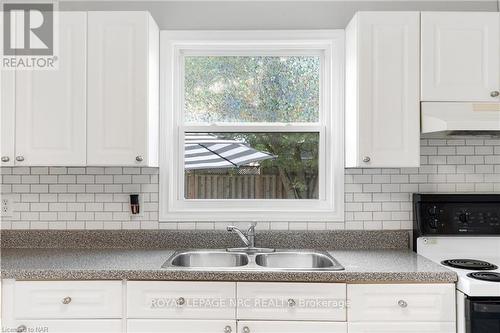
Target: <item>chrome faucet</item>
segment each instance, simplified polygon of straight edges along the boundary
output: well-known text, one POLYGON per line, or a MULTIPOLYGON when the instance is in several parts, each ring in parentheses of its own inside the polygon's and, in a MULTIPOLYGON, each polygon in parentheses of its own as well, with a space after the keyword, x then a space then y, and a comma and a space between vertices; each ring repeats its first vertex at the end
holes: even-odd
POLYGON ((228 232, 234 232, 238 235, 248 248, 255 248, 255 224, 251 224, 248 228, 246 232, 242 232, 240 229, 235 226, 227 226, 227 228, 226 228, 228 232))
POLYGON ((227 251, 234 252, 238 252, 242 251, 247 252, 274 252, 274 249, 266 248, 259 248, 255 247, 255 240, 256 236, 255 229, 256 226, 253 222, 248 228, 246 232, 241 231, 238 227, 234 226, 227 226, 226 230, 229 232, 234 232, 239 236, 246 246, 245 248, 228 248, 227 251))

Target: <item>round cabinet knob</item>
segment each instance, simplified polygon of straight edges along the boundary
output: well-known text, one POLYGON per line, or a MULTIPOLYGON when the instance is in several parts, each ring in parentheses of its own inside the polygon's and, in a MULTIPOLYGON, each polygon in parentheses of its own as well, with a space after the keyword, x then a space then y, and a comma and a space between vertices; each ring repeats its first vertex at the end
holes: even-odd
POLYGON ((16 161, 20 162, 24 161, 24 157, 22 156, 16 156, 16 161))
POLYGON ((232 330, 231 326, 225 326, 224 331, 224 333, 231 333, 232 331, 232 330))
POLYGON ((293 299, 288 299, 288 300, 287 302, 289 307, 295 307, 296 305, 296 301, 293 299))
POLYGON ((185 303, 185 299, 182 297, 180 297, 176 300, 176 304, 180 306, 184 305, 185 303))
POLYGON ((21 325, 17 327, 16 332, 25 332, 27 331, 27 327, 25 325, 21 325))
POLYGON ((72 298, 68 296, 69 297, 64 297, 62 301, 63 304, 67 304, 71 303, 72 299, 72 298))
POLYGON ((401 308, 405 308, 409 305, 408 304, 407 302, 403 300, 399 300, 398 302, 398 306, 400 306, 401 308))
POLYGON ((363 156, 363 162, 367 163, 371 161, 371 158, 369 156, 365 156, 364 158, 363 156))
POLYGON ((143 157, 139 155, 140 156, 136 156, 136 158, 135 158, 137 162, 142 162, 143 161, 143 157))
POLYGON ((9 162, 10 160, 11 159, 7 156, 2 156, 1 159, 2 162, 9 162))
POLYGON ((494 97, 499 97, 500 95, 500 91, 492 91, 490 94, 491 97, 496 98, 494 97))
POLYGON ((242 332, 245 333, 250 333, 250 328, 246 326, 244 328, 243 326, 242 332))

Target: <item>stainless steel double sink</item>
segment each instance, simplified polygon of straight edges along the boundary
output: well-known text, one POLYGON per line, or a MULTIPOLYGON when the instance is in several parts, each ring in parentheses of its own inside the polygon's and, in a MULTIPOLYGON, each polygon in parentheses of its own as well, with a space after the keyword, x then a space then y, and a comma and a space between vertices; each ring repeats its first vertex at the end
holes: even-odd
POLYGON ((333 257, 326 252, 310 250, 278 250, 271 252, 259 253, 258 251, 246 252, 233 252, 225 250, 188 250, 175 252, 165 263, 162 267, 169 269, 202 270, 230 270, 235 271, 242 270, 265 271, 269 270, 276 271, 336 271, 345 269, 333 257))

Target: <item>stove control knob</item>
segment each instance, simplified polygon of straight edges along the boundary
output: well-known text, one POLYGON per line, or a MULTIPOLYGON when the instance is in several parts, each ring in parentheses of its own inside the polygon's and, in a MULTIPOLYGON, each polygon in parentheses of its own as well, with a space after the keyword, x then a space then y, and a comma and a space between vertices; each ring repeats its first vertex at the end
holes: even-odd
POLYGON ((469 220, 469 214, 467 213, 461 213, 459 216, 459 221, 463 223, 467 223, 469 220))
POLYGON ((431 218, 429 221, 429 227, 433 229, 437 229, 438 227, 439 220, 436 218, 431 218))
POLYGON ((438 212, 438 208, 437 206, 433 206, 429 208, 428 211, 430 215, 435 216, 433 215, 438 215, 439 211, 438 212))

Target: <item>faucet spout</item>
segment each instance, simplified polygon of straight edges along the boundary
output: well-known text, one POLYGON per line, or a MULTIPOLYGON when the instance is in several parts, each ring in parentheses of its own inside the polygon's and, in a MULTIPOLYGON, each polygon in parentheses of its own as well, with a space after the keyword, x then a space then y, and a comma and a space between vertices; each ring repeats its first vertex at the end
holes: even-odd
POLYGON ((227 228, 226 228, 228 232, 235 232, 241 239, 245 244, 248 247, 253 247, 250 245, 252 245, 248 237, 238 228, 234 226, 227 226, 227 228))

